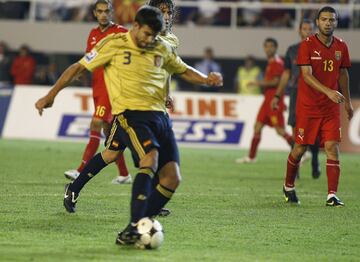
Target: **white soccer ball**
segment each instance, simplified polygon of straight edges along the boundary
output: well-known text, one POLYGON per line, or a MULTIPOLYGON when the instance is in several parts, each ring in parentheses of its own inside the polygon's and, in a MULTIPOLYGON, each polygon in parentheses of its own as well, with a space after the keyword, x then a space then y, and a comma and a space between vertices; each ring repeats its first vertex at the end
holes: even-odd
POLYGON ((141 219, 140 219, 137 226, 137 229, 140 235, 140 239, 136 242, 136 246, 139 248, 144 249, 155 249, 159 248, 162 244, 164 239, 164 236, 162 226, 159 221, 146 217, 141 219))

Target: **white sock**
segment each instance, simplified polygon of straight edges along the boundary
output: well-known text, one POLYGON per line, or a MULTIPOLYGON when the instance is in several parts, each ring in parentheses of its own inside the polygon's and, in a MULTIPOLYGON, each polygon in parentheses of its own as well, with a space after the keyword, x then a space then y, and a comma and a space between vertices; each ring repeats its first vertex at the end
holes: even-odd
POLYGON ((328 194, 327 199, 328 200, 333 197, 336 197, 336 195, 332 193, 330 194, 328 194))
POLYGON ((295 190, 295 187, 288 187, 285 185, 284 184, 285 191, 291 191, 295 190))

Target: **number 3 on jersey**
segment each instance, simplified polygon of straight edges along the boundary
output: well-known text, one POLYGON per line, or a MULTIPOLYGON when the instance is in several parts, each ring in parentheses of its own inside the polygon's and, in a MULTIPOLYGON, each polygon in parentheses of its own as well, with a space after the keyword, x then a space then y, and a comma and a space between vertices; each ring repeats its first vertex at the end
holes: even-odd
POLYGON ((323 68, 324 72, 332 72, 334 68, 333 65, 334 61, 333 63, 333 60, 324 60, 323 62, 324 66, 323 68))
POLYGON ((127 65, 131 63, 131 52, 127 51, 124 51, 124 60, 123 64, 127 65))

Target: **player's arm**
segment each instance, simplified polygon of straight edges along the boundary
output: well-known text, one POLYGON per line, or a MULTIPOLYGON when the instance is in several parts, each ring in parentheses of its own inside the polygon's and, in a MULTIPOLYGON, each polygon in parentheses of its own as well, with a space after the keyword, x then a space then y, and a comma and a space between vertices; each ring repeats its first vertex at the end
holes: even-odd
POLYGON ((56 82, 54 86, 52 88, 48 93, 48 94, 38 100, 35 104, 35 106, 38 111, 40 115, 42 115, 43 109, 46 108, 51 107, 53 103, 55 98, 60 91, 70 85, 72 81, 78 77, 78 75, 82 74, 86 69, 82 64, 78 63, 74 63, 66 69, 56 82))
POLYGON ((272 110, 274 110, 278 108, 278 102, 280 101, 280 97, 284 94, 285 89, 289 81, 290 77, 291 74, 290 69, 285 69, 282 74, 280 78, 279 84, 276 90, 276 92, 271 102, 271 106, 272 110))
POLYGON ((333 90, 327 87, 321 83, 313 76, 312 71, 312 67, 309 65, 302 65, 301 67, 301 71, 305 82, 310 86, 320 92, 328 96, 330 100, 331 100, 335 103, 340 103, 344 102, 345 99, 343 95, 339 92, 335 90, 333 90))
POLYGON ((349 121, 352 118, 353 114, 353 107, 351 101, 349 87, 349 76, 347 68, 341 68, 340 71, 339 81, 338 81, 341 91, 342 94, 345 98, 345 109, 347 113, 349 121))
POLYGON ((210 72, 208 76, 202 73, 194 68, 188 65, 187 66, 185 72, 181 73, 180 76, 186 81, 196 85, 220 86, 224 85, 223 84, 223 80, 222 75, 218 72, 210 72))
POLYGON ((166 96, 165 106, 172 111, 174 110, 174 101, 170 94, 171 80, 171 76, 170 74, 167 80, 165 88, 166 96))
POLYGON ((260 80, 255 80, 254 82, 250 82, 249 85, 252 86, 260 86, 262 88, 274 87, 278 86, 278 85, 280 81, 280 77, 275 77, 270 80, 264 80, 266 79, 260 80))

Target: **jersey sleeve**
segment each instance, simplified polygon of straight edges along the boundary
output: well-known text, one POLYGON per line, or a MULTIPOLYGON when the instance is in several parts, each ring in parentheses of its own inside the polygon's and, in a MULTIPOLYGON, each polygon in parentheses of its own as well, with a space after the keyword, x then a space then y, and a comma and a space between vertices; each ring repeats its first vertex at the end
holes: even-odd
POLYGON ((102 66, 110 62, 113 57, 116 53, 117 50, 114 46, 113 35, 109 35, 102 40, 89 52, 78 62, 83 65, 87 70, 92 71, 97 68, 97 67, 102 66))
POLYGON ((348 49, 347 45, 344 43, 343 53, 343 57, 341 65, 341 68, 349 68, 351 67, 351 63, 348 49))
POLYGON ((92 30, 89 34, 87 41, 87 44, 85 52, 87 53, 91 51, 92 47, 91 42, 92 34, 92 30))
POLYGON ((187 66, 182 60, 176 53, 173 49, 167 56, 164 62, 163 68, 170 74, 181 74, 185 72, 187 68, 187 66))
POLYGON ((284 68, 287 69, 291 70, 292 63, 290 55, 290 47, 289 47, 286 52, 284 60, 284 68))
POLYGON ((311 63, 310 53, 309 42, 310 40, 307 39, 302 42, 301 43, 299 47, 298 53, 298 57, 297 61, 298 65, 310 65, 311 63))

